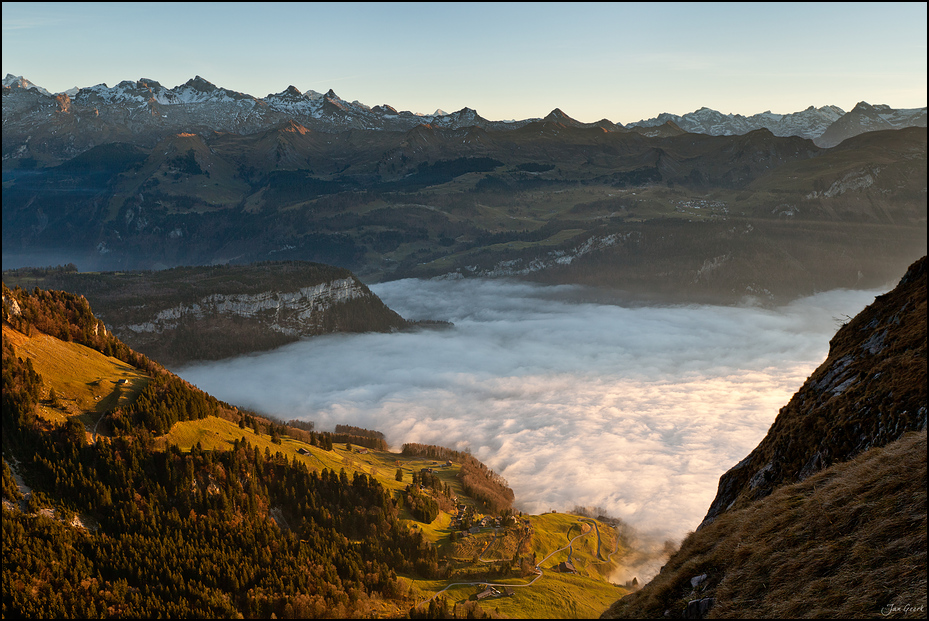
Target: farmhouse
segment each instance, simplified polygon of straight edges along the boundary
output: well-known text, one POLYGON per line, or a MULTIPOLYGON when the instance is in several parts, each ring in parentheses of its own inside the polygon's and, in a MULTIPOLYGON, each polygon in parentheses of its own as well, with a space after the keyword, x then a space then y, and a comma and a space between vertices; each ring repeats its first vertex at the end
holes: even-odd
POLYGON ((576 569, 573 564, 569 561, 564 561, 566 562, 561 562, 558 566, 558 571, 562 573, 572 573, 576 574, 577 573, 576 569))

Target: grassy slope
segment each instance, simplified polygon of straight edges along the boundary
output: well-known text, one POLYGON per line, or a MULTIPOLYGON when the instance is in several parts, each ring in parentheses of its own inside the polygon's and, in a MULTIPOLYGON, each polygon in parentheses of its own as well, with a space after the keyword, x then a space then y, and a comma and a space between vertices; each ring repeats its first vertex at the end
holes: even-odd
MULTIPOLYGON (((514 586, 514 595, 510 597, 489 598, 480 602, 481 607, 488 611, 498 611, 501 615, 512 618, 533 619, 586 619, 598 617, 614 598, 626 594, 626 590, 601 581, 594 581, 579 576, 546 572, 545 576, 526 588, 514 586)), ((481 590, 478 585, 461 585, 452 587, 441 594, 450 604, 462 603, 481 590)), ((414 590, 427 597, 444 586, 447 581, 416 581, 414 590)), ((494 583, 518 583, 514 580, 494 581, 494 583)))
MULTIPOLYGON (((460 467, 456 465, 444 467, 429 459, 407 458, 391 452, 371 450, 361 455, 356 447, 349 453, 342 444, 335 444, 333 451, 325 451, 285 437, 280 445, 273 444, 269 435, 256 435, 251 428, 242 429, 232 422, 211 417, 203 420, 178 423, 157 442, 163 446, 170 442, 185 450, 199 442, 204 449, 227 449, 235 438, 243 438, 261 450, 268 449, 305 462, 311 468, 345 469, 350 478, 356 471, 375 476, 385 488, 398 492, 410 483, 412 472, 432 466, 441 480, 451 487, 454 494, 467 503, 456 477, 460 467), (395 474, 398 467, 404 472, 404 482, 396 481, 395 474), (309 456, 296 453, 299 448, 309 451, 309 456)), ((613 566, 597 559, 596 531, 584 528, 589 533, 574 542, 573 553, 578 575, 559 574, 551 569, 567 558, 567 551, 557 553, 543 564, 544 575, 530 587, 519 587, 515 596, 481 602, 482 607, 515 618, 588 618, 599 615, 609 604, 628 592, 624 589, 611 584, 606 579, 613 566)), ((530 517, 534 530, 532 550, 539 561, 567 543, 569 539, 582 533, 582 523, 576 515, 554 513, 530 517)), ((453 547, 449 542, 451 515, 444 511, 430 524, 423 524, 408 518, 405 523, 420 530, 428 540, 438 545, 441 553, 452 553, 453 547)), ((411 582, 417 602, 427 600, 449 585, 471 579, 454 576, 447 580, 415 580, 405 575, 411 582)), ((476 586, 452 586, 441 595, 451 603, 465 601, 480 589, 476 586)), ((605 558, 616 547, 616 535, 613 529, 601 522, 602 554, 605 558)), ((498 542, 483 557, 489 560, 511 558, 515 550, 498 542)), ((482 533, 468 539, 476 551, 482 551, 493 539, 493 529, 485 529, 482 533)), ((535 576, 488 581, 517 585, 529 582, 535 576)), ((482 571, 486 566, 463 561, 465 575, 469 566, 482 571)), ((473 555, 453 553, 459 558, 473 555)))
MULTIPOLYGON (((516 618, 588 618, 597 614, 627 591, 606 581, 613 565, 597 558, 597 532, 573 515, 553 513, 530 517, 534 531, 531 550, 539 561, 568 544, 569 540, 584 533, 573 545, 573 559, 579 575, 560 574, 551 569, 567 557, 567 551, 557 552, 542 564, 544 575, 530 586, 518 588, 515 596, 481 602, 482 607, 516 618)), ((69 416, 78 416, 90 433, 100 415, 118 405, 125 405, 146 386, 149 378, 133 367, 81 345, 62 341, 37 331, 29 337, 5 325, 2 334, 14 344, 18 356, 31 358, 46 387, 55 389, 61 406, 55 408, 48 401, 41 406, 43 416, 56 424, 69 416), (115 383, 120 379, 130 380, 124 388, 115 383)), ((163 449, 171 443, 186 451, 198 443, 206 450, 227 450, 236 439, 244 439, 261 451, 280 452, 315 469, 345 470, 350 478, 357 471, 373 476, 387 489, 398 493, 412 481, 412 473, 429 466, 462 502, 474 505, 478 517, 483 513, 482 507, 465 496, 458 479, 459 465, 446 466, 429 459, 404 457, 388 451, 369 450, 363 454, 357 447, 347 450, 345 444, 336 444, 330 452, 285 436, 280 444, 272 443, 270 435, 255 433, 251 427, 241 428, 231 421, 211 416, 206 419, 176 423, 167 434, 156 439, 156 447, 163 449), (403 481, 397 481, 395 477, 398 467, 403 473, 403 481), (309 454, 297 453, 301 448, 309 454)), ((513 559, 519 538, 514 531, 495 540, 494 529, 489 528, 467 540, 477 555, 494 541, 484 558, 488 560, 513 559)), ((404 512, 406 525, 421 531, 427 539, 439 547, 440 554, 460 557, 450 540, 452 515, 444 511, 430 525, 417 522, 404 512)), ((414 581, 408 576, 418 602, 427 600, 449 585, 468 579, 454 576, 448 580, 414 581)), ((442 594, 449 602, 464 601, 479 590, 476 586, 455 586, 442 594)), ((600 523, 602 542, 601 555, 605 558, 616 546, 616 531, 600 523)), ((485 572, 490 565, 471 562, 470 557, 458 564, 465 576, 470 571, 485 572)), ((514 577, 492 581, 515 585, 528 584, 535 575, 524 578, 514 577)))
MULTIPOLYGON (((149 377, 132 366, 82 345, 63 341, 38 331, 30 337, 4 324, 3 338, 12 342, 19 357, 32 359, 35 370, 42 376, 44 385, 56 392, 58 404, 52 404, 47 400, 40 405, 40 416, 55 423, 60 423, 68 417, 78 416, 90 433, 98 420, 105 412, 130 403, 148 383, 149 377), (124 386, 116 383, 120 380, 128 380, 124 386)), ((42 397, 50 396, 47 391, 42 397)))
POLYGON ((618 601, 604 614, 604 618, 682 618, 688 601, 711 597, 717 601, 708 616, 722 618, 878 618, 882 616, 925 618, 926 602, 927 499, 926 430, 912 432, 892 444, 871 450, 852 461, 838 464, 797 484, 781 487, 770 496, 747 507, 725 513, 708 526, 690 535, 658 576, 639 592, 618 601), (691 578, 705 573, 708 577, 702 585, 692 589, 691 578))

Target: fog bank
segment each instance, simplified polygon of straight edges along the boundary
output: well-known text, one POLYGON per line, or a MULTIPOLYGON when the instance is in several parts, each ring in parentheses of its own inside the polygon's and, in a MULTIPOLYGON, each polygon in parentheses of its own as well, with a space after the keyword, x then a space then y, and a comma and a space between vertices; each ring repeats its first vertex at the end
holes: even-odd
POLYGON ((183 368, 179 374, 220 399, 286 420, 296 418, 315 421, 318 429, 330 430, 340 423, 381 430, 397 451, 407 441, 466 449, 507 479, 516 494, 517 508, 530 513, 569 509, 575 505, 602 506, 644 534, 679 539, 699 524, 716 492, 719 476, 747 455, 764 436, 778 411, 828 354, 828 342, 838 327, 838 318, 858 314, 880 291, 833 291, 806 298, 775 310, 706 306, 633 306, 590 301, 584 288, 568 286, 548 287, 524 283, 470 279, 455 281, 400 280, 371 287, 389 306, 408 319, 442 319, 456 324, 452 330, 394 334, 334 335, 314 338, 267 353, 183 368))

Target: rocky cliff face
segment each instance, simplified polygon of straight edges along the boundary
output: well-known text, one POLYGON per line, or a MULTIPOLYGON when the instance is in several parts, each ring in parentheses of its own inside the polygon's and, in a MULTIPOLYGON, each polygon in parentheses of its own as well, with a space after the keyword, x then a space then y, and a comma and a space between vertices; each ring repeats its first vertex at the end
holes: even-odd
POLYGON ((137 334, 148 333, 160 335, 167 331, 176 329, 187 322, 226 316, 263 320, 270 329, 291 336, 300 336, 310 333, 323 323, 322 315, 337 305, 356 299, 370 297, 372 293, 353 279, 345 278, 309 287, 305 287, 293 292, 267 291, 256 294, 212 294, 193 304, 183 304, 159 311, 150 321, 122 326, 120 330, 127 330, 137 334))
POLYGON ((766 437, 753 452, 721 477, 718 493, 703 523, 707 524, 724 512, 767 496, 778 486, 798 482, 835 463, 846 461, 874 447, 888 445, 906 432, 927 429, 926 359, 927 355, 926 306, 927 269, 925 257, 912 265, 895 290, 876 298, 874 303, 844 325, 831 341, 829 356, 780 412, 766 437))

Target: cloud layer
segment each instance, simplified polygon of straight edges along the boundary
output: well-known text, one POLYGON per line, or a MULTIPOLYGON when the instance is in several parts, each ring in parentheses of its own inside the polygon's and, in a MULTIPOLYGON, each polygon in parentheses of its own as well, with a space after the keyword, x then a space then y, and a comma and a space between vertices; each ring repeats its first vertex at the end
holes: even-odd
POLYGON ((403 280, 372 287, 387 304, 406 318, 452 320, 454 330, 393 334, 334 335, 310 339, 268 353, 184 368, 179 374, 220 399, 284 419, 313 420, 324 431, 340 423, 381 430, 396 449, 408 441, 470 449, 475 456, 506 478, 516 493, 518 508, 530 513, 569 509, 577 505, 602 506, 646 535, 680 538, 699 524, 715 494, 719 476, 756 447, 781 408, 825 357, 839 317, 858 314, 879 292, 833 291, 806 298, 776 310, 705 306, 638 306, 598 301, 583 288, 483 280, 439 281, 403 280))

